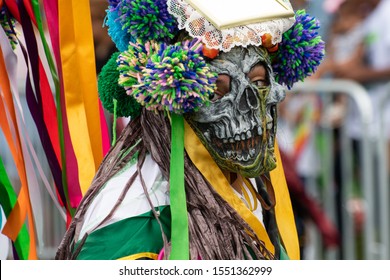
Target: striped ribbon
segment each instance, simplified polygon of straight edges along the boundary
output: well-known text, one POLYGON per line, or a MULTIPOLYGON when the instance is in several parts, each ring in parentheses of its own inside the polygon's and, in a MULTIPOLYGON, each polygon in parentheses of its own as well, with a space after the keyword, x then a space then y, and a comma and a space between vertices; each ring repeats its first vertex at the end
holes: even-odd
MULTIPOLYGON (((24 57, 27 63, 28 69, 26 83, 26 98, 29 109, 38 131, 39 136, 49 164, 50 169, 62 203, 64 203, 69 200, 67 194, 62 183, 62 178, 61 167, 57 158, 54 147, 51 141, 47 126, 45 122, 45 109, 44 105, 48 104, 46 98, 52 98, 52 96, 46 75, 40 58, 36 39, 34 35, 33 27, 22 0, 17 0, 19 11, 21 18, 22 27, 26 43, 26 51, 22 45, 21 45, 24 57), (31 79, 33 80, 33 84, 31 83, 31 79)), ((49 109, 49 112, 53 113, 53 111, 49 109)))
MULTIPOLYGON (((12 210, 17 202, 17 196, 6 172, 5 167, 1 158, 0 159, 0 204, 4 211, 5 216, 8 218, 12 210)), ((30 244, 29 235, 27 230, 27 226, 23 225, 15 240, 13 244, 15 248, 16 254, 14 257, 16 259, 21 259, 25 260, 28 259, 29 251, 29 242, 30 244)))
POLYGON ((59 0, 58 4, 59 12, 59 24, 60 50, 66 109, 70 134, 78 164, 79 178, 82 193, 84 194, 89 186, 96 171, 103 157, 102 144, 102 137, 97 89, 94 50, 89 2, 76 0, 59 0))
MULTIPOLYGON (((0 106, 0 127, 4 134, 16 166, 21 183, 20 193, 13 203, 9 203, 7 218, 3 231, 12 241, 16 259, 36 259, 36 239, 34 215, 43 215, 39 211, 39 190, 37 182, 37 174, 33 172, 35 166, 55 204, 69 224, 75 209, 89 186, 104 155, 110 147, 109 135, 103 109, 98 99, 90 7, 88 1, 69 0, 1 0, 0 5, 5 5, 12 15, 21 24, 26 45, 19 44, 27 65, 26 92, 27 103, 42 143, 56 187, 56 195, 51 191, 48 181, 39 163, 28 134, 24 138, 20 136, 26 129, 23 112, 15 84, 10 89, 10 79, 7 75, 7 65, 0 47, 0 87, 1 91, 0 106), (44 53, 44 58, 39 48, 33 24, 38 29, 44 53), (45 19, 50 35, 52 50, 47 42, 44 26, 45 19), (54 84, 55 100, 50 84, 51 80, 54 84), (16 113, 13 102, 17 104, 18 111, 16 113), (28 251, 23 249, 28 243, 28 251), (66 214, 62 211, 63 206, 66 210, 66 214), (44 66, 48 65, 48 73, 44 66), (45 11, 45 17, 40 13, 45 11)), ((12 196, 8 193, 12 187, 8 185, 6 198, 12 196)), ((43 233, 38 228, 39 240, 43 233)), ((1 187, 7 176, 3 177, 1 187)), ((2 194, 6 193, 3 186, 2 194)))
POLYGON ((30 243, 28 257, 30 259, 37 259, 36 248, 36 239, 35 235, 34 222, 30 200, 26 173, 22 150, 21 137, 16 129, 17 125, 16 116, 12 98, 8 76, 2 49, 0 47, 0 86, 2 94, 2 98, 0 100, 0 126, 4 134, 16 165, 21 183, 21 188, 16 202, 11 211, 7 217, 7 222, 3 229, 3 233, 8 236, 11 240, 15 242, 25 222, 26 217, 28 217, 28 221, 30 238, 30 243))
MULTIPOLYGON (((72 208, 76 208, 80 200, 80 186, 77 160, 70 136, 65 100, 65 95, 62 76, 62 69, 60 53, 59 36, 58 1, 44 0, 43 3, 49 32, 54 55, 56 61, 59 80, 58 89, 56 86, 56 97, 57 109, 58 127, 60 138, 62 172, 62 178, 64 189, 69 195, 69 203, 72 208)), ((71 213, 71 208, 68 212, 68 216, 71 217, 73 213, 71 213)))

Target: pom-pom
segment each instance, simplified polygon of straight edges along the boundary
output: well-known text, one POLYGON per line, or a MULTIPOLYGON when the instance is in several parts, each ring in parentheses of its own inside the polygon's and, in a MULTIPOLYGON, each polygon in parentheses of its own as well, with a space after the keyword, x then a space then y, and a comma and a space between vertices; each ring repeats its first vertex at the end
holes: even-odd
POLYGON ((142 105, 149 110, 161 110, 170 111, 179 114, 195 111, 201 106, 209 104, 209 97, 216 89, 215 81, 216 83, 217 74, 211 71, 204 59, 200 54, 202 51, 202 45, 199 40, 193 40, 173 45, 159 44, 155 42, 147 43, 145 45, 137 44, 130 44, 129 50, 118 56, 118 68, 120 72, 120 77, 119 84, 125 87, 128 94, 133 96, 142 105), (136 85, 133 81, 137 81, 136 85))
POLYGON ((119 74, 116 61, 120 52, 115 52, 108 61, 103 67, 98 77, 98 87, 99 97, 101 101, 104 108, 109 112, 114 114, 114 99, 117 100, 116 115, 120 117, 127 117, 136 118, 140 113, 140 105, 132 96, 128 96, 125 91, 123 87, 118 84, 119 74))
MULTIPOLYGON (((124 28, 120 20, 120 14, 119 12, 121 3, 110 3, 109 9, 106 11, 107 15, 104 23, 108 26, 108 33, 114 43, 119 51, 123 51, 127 50, 129 42, 132 41, 131 35, 128 33, 128 29, 124 28)), ((109 1, 112 2, 120 2, 118 1, 109 1)))
POLYGON ((121 12, 121 21, 124 29, 127 29, 131 36, 142 42, 151 41, 164 42, 168 42, 174 37, 178 30, 176 20, 172 15, 168 13, 167 4, 167 0, 124 0, 120 6, 121 12))
POLYGON ((303 10, 298 10, 296 13, 296 21, 292 27, 283 34, 283 38, 281 43, 279 43, 279 48, 272 58, 273 61, 272 66, 275 74, 275 78, 278 83, 286 85, 290 90, 295 82, 300 81, 314 73, 324 57, 325 51, 325 44, 318 34, 319 24, 318 20, 310 16, 303 10))
POLYGON ((114 9, 116 8, 121 1, 122 0, 108 0, 109 7, 113 8, 114 9))

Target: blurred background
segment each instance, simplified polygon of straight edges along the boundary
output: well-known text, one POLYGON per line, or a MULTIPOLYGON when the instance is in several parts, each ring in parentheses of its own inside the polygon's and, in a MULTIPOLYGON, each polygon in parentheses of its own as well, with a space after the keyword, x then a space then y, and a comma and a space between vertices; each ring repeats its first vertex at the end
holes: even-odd
MULTIPOLYGON (((294 10, 304 9, 319 20, 321 25, 319 32, 326 44, 326 54, 323 62, 316 74, 297 84, 290 90, 279 108, 278 141, 281 152, 287 182, 290 189, 301 248, 301 259, 328 259, 390 259, 390 211, 389 206, 390 164, 390 35, 387 31, 390 27, 390 0, 292 0, 294 10)), ((38 259, 53 259, 66 230, 66 219, 45 190, 41 190, 34 198, 41 206, 36 221, 38 259)), ((90 0, 97 74, 116 48, 108 35, 104 22, 108 2, 104 0, 90 0)), ((26 115, 26 127, 48 181, 53 184, 48 167, 33 120, 26 115)), ((2 132, 0 134, 0 154, 14 187, 19 185, 19 178, 2 132)), ((7 238, 0 234, 0 259, 13 259, 12 249, 7 238)), ((118 119, 118 128, 127 123, 127 119, 118 119)), ((2 212, 1 227, 6 222, 2 212)), ((108 124, 113 123, 107 113, 108 124)), ((37 181, 38 185, 44 185, 43 181, 37 181)), ((22 105, 26 102, 22 95, 22 105)))

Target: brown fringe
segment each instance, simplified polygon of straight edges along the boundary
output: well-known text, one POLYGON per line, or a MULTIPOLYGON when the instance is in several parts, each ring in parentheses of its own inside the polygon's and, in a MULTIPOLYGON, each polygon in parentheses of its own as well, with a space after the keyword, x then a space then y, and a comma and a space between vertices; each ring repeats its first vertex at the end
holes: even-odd
MULTIPOLYGON (((250 227, 227 202, 220 197, 202 175, 186 154, 185 157, 185 180, 189 221, 190 246, 191 259, 197 259, 199 255, 203 259, 220 259, 225 260, 244 259, 252 259, 252 255, 248 252, 248 247, 252 249, 253 253, 257 259, 273 259, 273 255, 265 248, 264 243, 260 241, 250 227)), ((141 122, 143 130, 143 137, 145 145, 159 166, 165 178, 169 178, 169 169, 170 147, 171 139, 170 124, 161 112, 159 115, 144 111, 142 115, 141 122)))
MULTIPOLYGON (((227 202, 223 200, 202 175, 186 154, 185 159, 185 180, 189 225, 190 251, 191 259, 218 259, 225 260, 248 259, 274 259, 273 255, 267 250, 263 242, 259 240, 251 228, 227 202), (248 251, 250 247, 252 254, 248 251)), ((143 110, 141 116, 128 125, 119 138, 116 144, 110 151, 103 161, 89 189, 76 212, 75 216, 60 245, 56 255, 56 259, 75 259, 87 237, 84 236, 75 251, 74 244, 78 237, 86 211, 93 199, 107 181, 119 171, 132 157, 138 151, 142 163, 145 147, 159 166, 165 178, 169 180, 171 134, 169 121, 162 113, 156 114, 143 110), (141 138, 142 140, 128 155, 123 154, 141 138)), ((170 248, 165 236, 163 235, 165 253, 165 258, 168 258, 170 248)), ((157 220, 159 221, 158 213, 154 213, 157 220)), ((142 175, 138 166, 138 175, 142 175)))

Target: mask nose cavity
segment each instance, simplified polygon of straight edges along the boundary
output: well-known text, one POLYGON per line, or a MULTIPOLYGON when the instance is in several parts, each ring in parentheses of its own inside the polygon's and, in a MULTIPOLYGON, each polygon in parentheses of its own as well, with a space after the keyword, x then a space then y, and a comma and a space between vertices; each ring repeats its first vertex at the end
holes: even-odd
POLYGON ((249 87, 246 87, 243 93, 240 98, 239 103, 239 110, 244 113, 248 112, 251 110, 255 110, 259 108, 259 101, 257 96, 257 92, 252 88, 248 86, 249 87))

